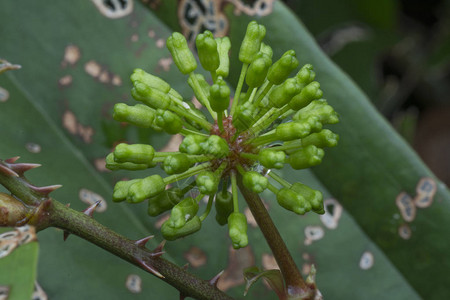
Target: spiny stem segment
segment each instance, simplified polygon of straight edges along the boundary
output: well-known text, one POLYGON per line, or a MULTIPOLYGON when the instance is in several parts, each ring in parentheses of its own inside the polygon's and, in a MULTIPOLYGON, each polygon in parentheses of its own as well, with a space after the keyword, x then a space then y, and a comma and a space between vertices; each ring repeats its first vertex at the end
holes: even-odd
POLYGON ((145 244, 151 237, 135 241, 126 238, 97 222, 91 217, 95 204, 83 212, 78 212, 51 198, 45 197, 35 191, 22 175, 18 177, 8 172, 2 172, 6 169, 10 169, 7 164, 15 162, 5 162, 0 160, 1 171, 0 176, 0 183, 8 189, 17 199, 31 207, 28 213, 34 213, 27 221, 29 225, 35 226, 37 231, 50 227, 60 228, 69 234, 74 234, 137 266, 146 271, 155 275, 176 288, 184 295, 198 299, 216 299, 231 300, 232 298, 219 290, 207 280, 201 279, 161 257, 164 243, 156 247, 153 251, 146 248, 145 244))

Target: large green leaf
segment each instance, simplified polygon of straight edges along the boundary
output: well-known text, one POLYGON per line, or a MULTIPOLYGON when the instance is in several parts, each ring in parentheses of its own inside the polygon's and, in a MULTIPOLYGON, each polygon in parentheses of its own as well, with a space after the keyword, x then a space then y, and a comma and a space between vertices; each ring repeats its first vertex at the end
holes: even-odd
MULTIPOLYGON (((11 62, 21 64, 24 68, 0 76, 0 86, 10 91, 10 98, 0 105, 0 157, 21 155, 23 160, 40 163, 44 166, 30 173, 30 179, 38 185, 62 183, 65 187, 54 193, 55 198, 81 210, 86 205, 78 199, 91 195, 84 190, 93 191, 107 200, 108 209, 95 218, 132 239, 156 232, 155 220, 145 215, 145 206, 139 205, 132 207, 110 202, 112 182, 123 177, 140 176, 123 172, 107 173, 101 170, 101 160, 118 140, 149 142, 160 148, 167 142, 167 136, 120 126, 110 118, 112 104, 129 98, 130 85, 127 79, 134 67, 141 67, 164 78, 187 99, 192 97, 185 80, 170 63, 168 51, 161 46, 171 31, 152 13, 136 1, 131 14, 115 19, 106 18, 92 2, 74 2, 69 5, 56 1, 47 2, 45 6, 34 1, 11 1, 0 4, 1 55, 11 62), (79 59, 72 65, 69 54, 75 54, 80 53, 79 59)), ((431 207, 418 213, 410 241, 401 240, 396 232, 401 221, 392 217, 397 211, 394 198, 403 189, 413 194, 418 178, 431 175, 415 156, 370 106, 366 98, 343 73, 338 70, 320 50, 298 20, 281 4, 277 2, 272 13, 260 20, 268 27, 267 42, 273 46, 277 57, 286 49, 294 48, 300 54, 301 62, 314 64, 326 95, 341 115, 342 123, 337 129, 341 137, 341 146, 328 152, 325 167, 317 169, 321 182, 310 172, 285 171, 285 177, 303 181, 322 190, 329 199, 328 188, 346 207, 339 219, 337 229, 328 229, 316 215, 298 217, 278 207, 272 196, 264 195, 270 210, 298 265, 306 271, 311 263, 316 264, 318 285, 324 295, 336 299, 418 299, 416 292, 436 298, 444 292, 446 276, 434 277, 434 285, 418 280, 420 273, 431 269, 427 264, 430 259, 444 259, 445 241, 438 244, 430 241, 443 236, 445 211, 435 216, 441 206, 448 205, 448 198, 440 203, 436 199, 431 207), (305 246, 305 231, 309 233, 312 228, 324 233, 324 237, 305 246), (423 239, 430 239, 427 244, 418 244, 423 239)), ((61 232, 50 229, 39 234, 41 245, 38 280, 50 298, 67 299, 91 298, 100 299, 148 298, 173 299, 177 294, 171 287, 72 235, 64 244, 61 232), (126 277, 131 273, 138 274, 143 280, 142 294, 132 294, 125 286, 126 277)), ((227 269, 218 286, 229 289, 232 296, 241 297, 244 290, 242 269, 253 264, 271 266, 270 252, 258 229, 250 226, 249 235, 251 246, 237 252, 230 251, 226 228, 220 228, 210 216, 200 233, 167 245, 167 256, 181 265, 189 261, 194 272, 205 278, 212 277, 222 269, 227 269)), ((231 8, 227 13, 233 45, 232 58, 236 61, 237 49, 249 17, 233 15, 231 8)), ((165 1, 156 12, 170 26, 178 26, 175 1, 165 1)), ((267 292, 264 286, 256 284, 246 298, 274 299, 275 294, 267 292)), ((237 64, 233 64, 231 79, 235 81, 239 71, 237 64)), ((333 202, 335 214, 340 208, 338 202, 333 202)), ((444 270, 445 264, 433 266, 444 270)), ((441 188, 439 198, 446 193, 441 188)))

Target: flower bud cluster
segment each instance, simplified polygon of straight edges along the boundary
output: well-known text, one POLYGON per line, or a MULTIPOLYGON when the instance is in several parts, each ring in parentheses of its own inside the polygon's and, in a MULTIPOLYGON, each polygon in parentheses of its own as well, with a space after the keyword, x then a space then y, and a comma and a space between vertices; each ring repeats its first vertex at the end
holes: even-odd
POLYGON ((183 35, 174 32, 166 43, 176 65, 182 73, 189 76, 188 83, 196 97, 209 113, 208 116, 188 102, 165 81, 140 69, 136 69, 131 76, 133 87, 130 95, 141 103, 131 106, 121 103, 115 105, 113 116, 115 120, 146 128, 184 136, 178 150, 173 152, 157 152, 151 145, 135 144, 120 144, 106 157, 107 169, 143 170, 160 166, 168 176, 152 175, 144 178, 118 182, 114 188, 113 201, 134 203, 147 202, 149 215, 155 217, 170 210, 170 217, 162 226, 161 231, 165 239, 174 240, 191 234, 201 229, 202 224, 214 205, 216 212, 216 220, 219 225, 228 225, 230 238, 235 249, 248 245, 246 216, 240 212, 237 181, 241 180, 244 187, 254 193, 261 193, 267 190, 274 193, 279 206, 300 215, 310 211, 320 214, 324 213, 322 193, 298 182, 292 184, 276 173, 276 169, 281 169, 288 165, 297 170, 312 167, 321 163, 324 155, 324 148, 337 146, 338 136, 323 126, 338 123, 338 115, 323 97, 320 85, 315 79, 315 73, 311 64, 306 64, 290 77, 300 64, 294 50, 288 50, 279 59, 274 61, 272 48, 263 42, 266 31, 264 26, 252 20, 248 25, 239 53, 242 69, 234 96, 226 81, 229 71, 229 51, 231 44, 228 37, 214 38, 212 32, 206 31, 196 37, 196 44, 200 65, 211 74, 211 81, 196 72, 197 62, 183 35), (199 216, 200 200, 208 196, 208 203, 203 213, 199 216))

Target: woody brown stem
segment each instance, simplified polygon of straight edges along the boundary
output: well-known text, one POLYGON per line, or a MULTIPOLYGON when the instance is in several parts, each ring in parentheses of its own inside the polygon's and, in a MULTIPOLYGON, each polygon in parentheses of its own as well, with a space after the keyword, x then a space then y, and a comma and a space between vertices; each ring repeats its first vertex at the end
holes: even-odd
POLYGON ((238 176, 238 185, 250 209, 272 252, 277 262, 286 284, 286 291, 288 295, 288 299, 313 299, 314 292, 304 280, 299 271, 287 247, 272 220, 260 198, 259 195, 248 190, 242 183, 242 177, 238 176))

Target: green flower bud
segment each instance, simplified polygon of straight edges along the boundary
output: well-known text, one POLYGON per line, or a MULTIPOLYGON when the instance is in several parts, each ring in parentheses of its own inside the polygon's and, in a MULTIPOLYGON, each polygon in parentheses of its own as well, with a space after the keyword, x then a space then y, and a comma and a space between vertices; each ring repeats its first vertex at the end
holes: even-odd
POLYGON ((274 168, 279 169, 283 169, 286 158, 286 154, 282 151, 277 151, 269 149, 271 148, 266 148, 266 149, 261 150, 258 155, 258 159, 261 165, 262 165, 266 168, 270 169, 274 168))
POLYGON ((220 158, 224 157, 229 154, 229 150, 228 143, 222 138, 217 135, 211 135, 207 138, 208 139, 200 144, 200 145, 203 151, 203 153, 208 154, 215 156, 215 158, 220 158))
MULTIPOLYGON (((209 100, 210 96, 210 86, 203 75, 201 74, 195 74, 194 76, 196 77, 198 82, 199 82, 200 87, 204 94, 209 100)), ((188 79, 188 83, 192 90, 193 90, 196 97, 200 102, 202 98, 200 95, 201 90, 200 92, 197 88, 195 88, 194 82, 190 76, 188 79)), ((203 103, 201 104, 205 106, 205 103, 203 103)))
POLYGON ((270 67, 267 76, 267 78, 271 83, 279 85, 285 81, 293 70, 297 68, 299 63, 296 57, 296 54, 294 50, 289 50, 283 54, 283 56, 270 67))
POLYGON ((287 104, 294 96, 300 92, 300 87, 297 83, 296 79, 292 78, 285 80, 282 84, 277 86, 272 89, 269 95, 269 102, 272 107, 280 108, 287 104))
POLYGON ((123 181, 119 181, 115 184, 113 192, 113 201, 116 202, 120 202, 126 200, 127 196, 128 196, 129 188, 132 184, 136 183, 140 179, 132 179, 134 180, 123 181))
POLYGON ((151 108, 145 105, 139 104, 133 106, 129 106, 123 103, 115 104, 113 116, 114 120, 121 122, 126 122, 135 126, 140 127, 147 128, 152 127, 153 122, 155 117, 155 111, 151 108))
POLYGON ((231 47, 231 43, 229 38, 227 37, 223 37, 221 38, 217 38, 215 39, 217 43, 217 48, 219 55, 220 64, 216 71, 216 74, 225 78, 228 76, 229 72, 229 58, 228 54, 231 47))
POLYGON ((216 220, 221 226, 227 224, 229 215, 233 212, 233 198, 231 193, 227 191, 225 193, 221 192, 217 193, 215 198, 216 220))
POLYGON ((243 131, 247 129, 253 124, 255 120, 255 116, 257 112, 257 111, 256 107, 250 102, 248 101, 238 106, 232 120, 234 127, 241 131, 243 131))
POLYGON ((293 120, 303 120, 311 116, 316 116, 322 124, 336 124, 339 120, 337 113, 334 110, 327 102, 325 99, 313 100, 308 106, 307 106, 298 111, 293 117, 293 120))
POLYGON ((250 64, 254 58, 255 55, 260 51, 261 43, 266 33, 266 29, 263 25, 259 25, 256 21, 253 21, 248 24, 246 33, 241 45, 239 53, 239 60, 244 63, 250 64))
POLYGON ((148 200, 148 209, 147 211, 148 215, 155 217, 172 208, 178 203, 182 201, 182 190, 176 187, 172 187, 153 197, 148 200))
POLYGON ((211 107, 215 112, 220 113, 228 108, 230 100, 230 90, 226 83, 223 79, 219 78, 210 88, 210 96, 209 98, 211 107))
POLYGON ((197 35, 196 40, 196 45, 200 62, 203 68, 208 71, 213 72, 218 68, 220 63, 218 50, 217 49, 217 43, 214 39, 213 34, 207 30, 202 34, 197 35))
POLYGON ((302 88, 307 85, 313 81, 315 77, 315 73, 313 70, 313 66, 310 64, 305 64, 299 71, 296 75, 295 78, 297 81, 297 82, 302 88))
POLYGON ((117 145, 114 151, 114 157, 115 161, 120 163, 129 162, 137 164, 142 164, 151 165, 155 152, 153 147, 149 145, 143 144, 134 144, 130 145, 128 144, 122 143, 117 145))
POLYGON ((283 188, 278 191, 277 196, 277 200, 280 206, 284 208, 297 214, 302 215, 311 210, 311 206, 309 202, 301 195, 295 191, 291 189, 287 188, 283 188))
MULTIPOLYGON (((191 102, 183 102, 186 103, 189 107, 188 111, 192 114, 196 116, 205 120, 207 120, 206 116, 203 113, 203 112, 195 108, 194 104, 191 102)), ((187 118, 184 118, 185 121, 199 130, 203 129, 203 127, 196 122, 191 119, 187 118)), ((186 107, 185 108, 186 110, 186 107)))
POLYGON ((129 191, 128 196, 126 200, 131 203, 138 203, 143 201, 148 198, 153 197, 164 191, 166 185, 163 179, 160 175, 152 175, 145 178, 140 179, 129 187, 129 191))
POLYGON ((245 187, 251 191, 256 193, 260 193, 264 191, 267 187, 269 182, 268 183, 268 179, 259 173, 254 171, 249 171, 244 174, 243 179, 243 183, 245 187))
POLYGON ((271 47, 263 42, 261 42, 260 52, 267 55, 271 60, 273 56, 273 51, 271 47))
POLYGON ((291 188, 293 190, 304 197, 309 203, 312 208, 313 211, 319 214, 323 214, 325 213, 323 203, 323 195, 320 191, 316 190, 313 189, 301 183, 297 182, 292 185, 291 188))
POLYGON ((308 168, 320 164, 324 155, 324 150, 313 145, 309 145, 292 154, 288 157, 287 161, 292 167, 292 168, 297 170, 302 169, 308 168))
POLYGON ((228 218, 229 234, 232 241, 233 248, 236 249, 242 248, 248 245, 247 226, 247 220, 244 214, 237 212, 232 212, 228 218))
POLYGON ((251 88, 259 87, 263 84, 270 66, 271 66, 272 62, 271 58, 267 55, 261 52, 259 52, 255 57, 255 58, 250 65, 247 71, 246 78, 245 78, 247 85, 251 88))
POLYGON ((165 172, 169 175, 182 173, 188 170, 193 163, 193 162, 186 154, 182 153, 178 154, 175 154, 167 156, 164 160, 163 164, 163 168, 165 172))
POLYGON ((157 89, 164 93, 168 93, 171 89, 170 85, 167 82, 160 78, 151 74, 150 74, 139 68, 138 68, 133 71, 133 73, 130 78, 133 83, 138 82, 139 82, 143 83, 152 88, 157 89))
POLYGON ((183 227, 179 228, 174 228, 169 225, 169 221, 167 221, 163 224, 161 228, 161 232, 165 240, 172 241, 187 236, 196 232, 200 230, 202 224, 200 219, 198 216, 194 216, 192 219, 187 222, 186 223, 183 227))
POLYGON ((321 98, 323 95, 323 93, 318 82, 315 81, 310 83, 302 89, 300 93, 293 97, 291 101, 289 103, 289 107, 294 110, 296 111, 303 108, 308 105, 314 100, 321 98))
POLYGON ((276 135, 278 139, 284 141, 288 141, 305 137, 311 133, 311 125, 307 122, 286 122, 288 123, 283 123, 279 125, 276 129, 276 135))
POLYGON ((203 154, 204 151, 202 147, 201 148, 201 143, 205 142, 208 138, 207 136, 199 135, 187 135, 183 140, 179 147, 179 151, 182 152, 193 155, 203 154))
POLYGON ((173 207, 171 213, 170 217, 167 222, 169 227, 175 228, 177 229, 181 228, 185 226, 186 222, 194 217, 198 213, 199 206, 195 199, 191 197, 187 197, 173 207))
POLYGON ((166 45, 170 52, 173 58, 174 62, 180 71, 184 74, 188 74, 194 71, 197 67, 197 63, 192 53, 189 48, 186 39, 181 33, 175 32, 167 39, 166 45))
POLYGON ((197 175, 196 179, 196 183, 199 190, 201 194, 210 195, 214 195, 217 191, 220 178, 213 172, 209 171, 203 171, 197 175))
POLYGON ((106 160, 106 168, 113 171, 116 170, 143 170, 148 168, 152 165, 142 164, 137 164, 129 162, 120 163, 116 162, 115 158, 113 153, 111 153, 107 155, 106 160))
POLYGON ((149 106, 156 109, 161 109, 166 110, 171 104, 171 100, 169 96, 161 91, 150 87, 143 83, 139 82, 135 82, 134 88, 132 88, 132 95, 135 100, 140 101, 149 106))
POLYGON ((317 133, 313 133, 301 139, 302 145, 304 147, 309 145, 313 145, 319 148, 329 147, 333 147, 337 145, 339 138, 339 136, 331 131, 327 129, 325 129, 317 133))
POLYGON ((180 132, 183 126, 182 120, 179 116, 175 114, 170 111, 166 110, 157 109, 156 114, 156 119, 155 121, 156 125, 160 127, 165 131, 170 134, 175 134, 180 132))
POLYGON ((181 100, 183 100, 183 98, 177 91, 172 88, 171 88, 168 93, 168 95, 178 99, 181 100))

